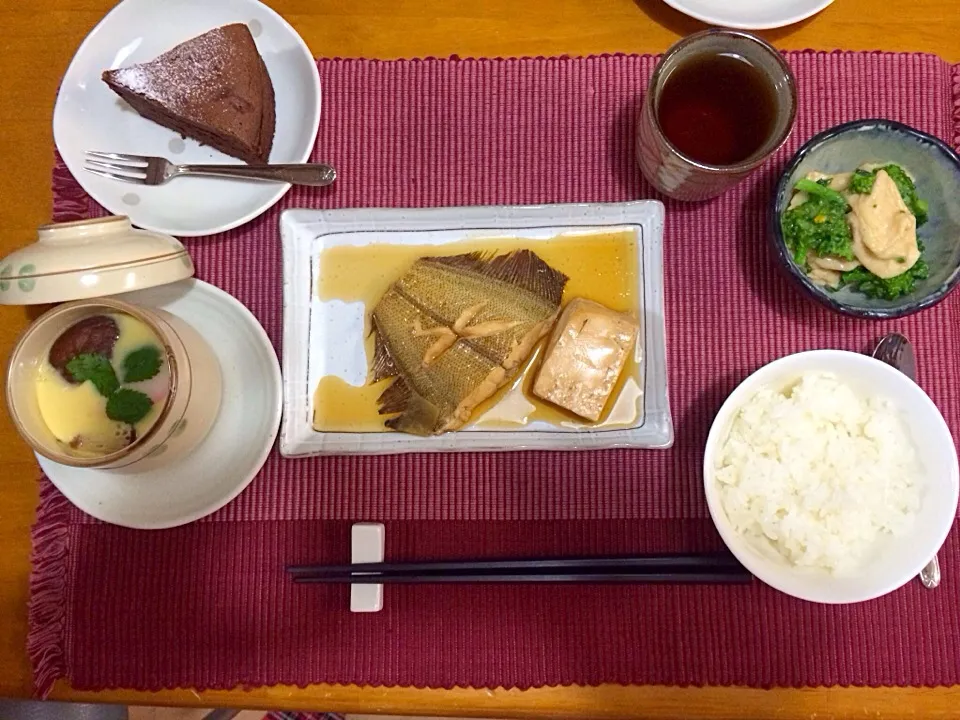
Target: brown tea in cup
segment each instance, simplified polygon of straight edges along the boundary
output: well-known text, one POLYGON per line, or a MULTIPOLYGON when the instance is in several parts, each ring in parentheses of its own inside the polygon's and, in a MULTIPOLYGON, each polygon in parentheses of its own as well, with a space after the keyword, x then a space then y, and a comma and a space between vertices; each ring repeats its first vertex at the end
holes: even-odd
POLYGON ((745 178, 779 148, 790 133, 796 113, 796 88, 791 70, 782 56, 764 40, 743 31, 711 29, 684 38, 667 51, 653 71, 641 109, 636 136, 636 154, 642 173, 655 189, 674 199, 695 201, 715 197, 745 178))
POLYGON ((667 138, 680 152, 694 160, 712 165, 732 165, 743 161, 755 154, 772 134, 776 119, 777 101, 774 89, 767 76, 742 56, 730 53, 704 53, 690 58, 674 69, 665 82, 659 99, 658 114, 660 125, 667 138))

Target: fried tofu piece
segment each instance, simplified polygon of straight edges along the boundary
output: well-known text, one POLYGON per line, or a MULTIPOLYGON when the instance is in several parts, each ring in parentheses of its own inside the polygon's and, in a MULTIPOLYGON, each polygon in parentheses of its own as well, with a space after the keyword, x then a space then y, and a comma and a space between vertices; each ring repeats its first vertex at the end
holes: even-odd
POLYGON ((543 360, 533 386, 533 394, 593 422, 599 420, 636 341, 639 327, 635 319, 628 314, 616 312, 596 302, 582 298, 576 298, 569 303, 559 318, 545 350, 543 360))

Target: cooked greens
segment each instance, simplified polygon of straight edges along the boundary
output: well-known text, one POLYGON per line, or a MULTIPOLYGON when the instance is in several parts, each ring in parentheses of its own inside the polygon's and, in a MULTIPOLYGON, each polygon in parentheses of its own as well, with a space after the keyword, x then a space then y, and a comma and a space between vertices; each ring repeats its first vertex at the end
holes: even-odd
POLYGON ((784 237, 796 263, 802 266, 806 264, 808 251, 820 256, 833 256, 845 259, 854 259, 851 230, 846 220, 847 204, 842 195, 816 182, 804 179, 797 183, 796 188, 801 191, 808 192, 809 200, 785 212, 782 219, 782 225, 784 237), (807 189, 810 185, 817 188, 813 193, 807 189))
POLYGON ((819 181, 815 181, 805 178, 801 178, 795 185, 795 190, 801 192, 805 192, 813 198, 816 198, 844 209, 848 207, 846 199, 841 193, 834 190, 829 187, 829 179, 823 179, 819 181))
POLYGON ((871 169, 863 168, 834 177, 813 173, 795 183, 793 200, 780 219, 786 245, 796 263, 801 266, 813 281, 833 291, 847 285, 870 297, 893 300, 914 291, 918 281, 929 277, 929 267, 922 257, 923 247, 917 238, 913 223, 904 224, 906 210, 915 215, 917 227, 928 220, 928 203, 918 196, 916 187, 910 175, 899 165, 888 163, 871 169), (881 186, 876 185, 881 170, 886 175, 881 186), (854 243, 854 230, 859 234, 854 243), (862 195, 872 195, 869 200, 862 195))
MULTIPOLYGON (((921 258, 907 271, 899 275, 886 279, 880 278, 871 273, 862 266, 841 275, 842 284, 856 287, 861 292, 870 297, 888 300, 894 300, 915 291, 917 280, 922 280, 927 278, 929 274, 929 268, 926 262, 921 258)), ((924 247, 920 244, 921 253, 924 247)))

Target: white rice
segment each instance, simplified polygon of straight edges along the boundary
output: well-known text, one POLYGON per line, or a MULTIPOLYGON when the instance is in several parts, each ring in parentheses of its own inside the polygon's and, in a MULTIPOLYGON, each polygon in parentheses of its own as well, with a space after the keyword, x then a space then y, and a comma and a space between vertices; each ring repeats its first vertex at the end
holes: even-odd
POLYGON ((909 529, 919 508, 919 469, 915 450, 906 428, 889 399, 860 396, 831 373, 806 374, 796 384, 783 390, 763 386, 736 414, 728 438, 722 443, 716 461, 716 476, 723 508, 736 530, 756 542, 768 541, 782 556, 795 565, 843 572, 855 567, 882 533, 903 534, 909 529))

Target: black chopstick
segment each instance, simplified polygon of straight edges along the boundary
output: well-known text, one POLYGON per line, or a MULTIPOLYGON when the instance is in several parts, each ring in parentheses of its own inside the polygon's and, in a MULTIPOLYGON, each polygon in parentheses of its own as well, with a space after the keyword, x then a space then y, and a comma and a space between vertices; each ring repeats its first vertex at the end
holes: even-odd
POLYGON ((590 571, 621 568, 642 569, 662 569, 676 571, 708 569, 718 571, 725 569, 743 569, 735 557, 728 553, 712 553, 708 554, 664 554, 621 557, 468 560, 388 563, 364 563, 341 565, 296 565, 287 567, 287 571, 293 574, 327 575, 357 572, 432 573, 436 572, 540 570, 555 569, 590 571))
POLYGON ((296 565, 287 568, 296 582, 374 584, 387 583, 518 582, 630 582, 727 583, 748 582, 751 576, 730 553, 706 554, 668 554, 621 557, 468 560, 396 563, 371 563, 329 566, 317 565, 296 565))
POLYGON ((621 583, 642 584, 747 584, 753 578, 744 568, 741 571, 713 572, 652 572, 648 571, 630 572, 568 573, 486 573, 410 574, 398 573, 306 575, 293 577, 295 583, 328 584, 340 583, 361 584, 392 584, 509 583, 573 583, 596 584, 621 583))

